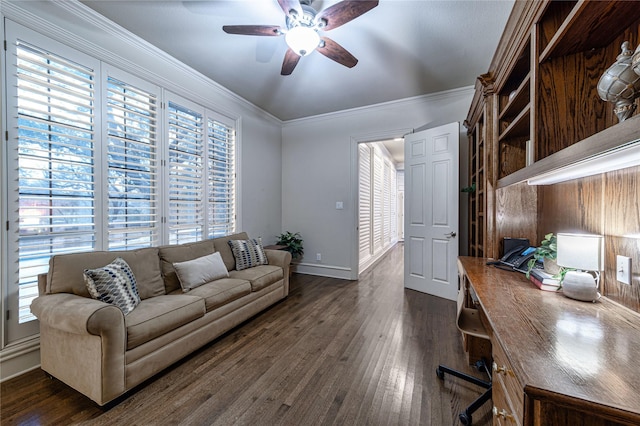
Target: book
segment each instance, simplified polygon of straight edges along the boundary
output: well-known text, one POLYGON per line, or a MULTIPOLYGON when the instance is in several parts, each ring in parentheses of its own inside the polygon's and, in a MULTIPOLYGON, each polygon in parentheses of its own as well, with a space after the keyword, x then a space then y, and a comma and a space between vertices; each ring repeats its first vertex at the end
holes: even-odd
POLYGON ((560 281, 549 274, 540 269, 533 269, 530 273, 529 277, 530 281, 540 289, 546 291, 557 291, 560 286, 560 281))
POLYGON ((560 288, 559 283, 556 279, 556 283, 544 283, 534 276, 532 275, 531 274, 529 280, 541 290, 546 291, 556 291, 560 288))

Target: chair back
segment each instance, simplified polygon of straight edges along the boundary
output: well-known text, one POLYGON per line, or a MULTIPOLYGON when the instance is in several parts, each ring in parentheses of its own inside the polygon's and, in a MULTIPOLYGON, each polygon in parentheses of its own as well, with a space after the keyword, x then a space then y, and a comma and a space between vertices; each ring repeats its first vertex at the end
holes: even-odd
POLYGON ((462 333, 485 339, 490 339, 487 330, 483 324, 477 309, 469 308, 465 306, 467 297, 468 285, 465 272, 460 261, 458 261, 458 286, 459 286, 457 302, 457 319, 456 323, 457 327, 462 333))

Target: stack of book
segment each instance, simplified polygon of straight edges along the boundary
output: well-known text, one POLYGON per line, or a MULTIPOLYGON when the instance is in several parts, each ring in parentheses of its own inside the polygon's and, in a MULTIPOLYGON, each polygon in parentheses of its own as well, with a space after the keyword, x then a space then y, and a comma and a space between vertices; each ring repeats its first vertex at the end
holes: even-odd
POLYGON ((545 270, 535 268, 530 271, 529 277, 530 281, 536 285, 540 290, 549 291, 557 291, 560 286, 560 281, 544 271, 545 270))

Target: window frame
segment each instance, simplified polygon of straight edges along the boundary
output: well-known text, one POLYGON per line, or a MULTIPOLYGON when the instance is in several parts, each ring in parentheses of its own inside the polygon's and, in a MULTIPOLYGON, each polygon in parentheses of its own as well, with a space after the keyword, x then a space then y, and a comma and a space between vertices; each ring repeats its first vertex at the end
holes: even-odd
MULTIPOLYGON (((18 184, 13 182, 18 174, 17 170, 9 171, 17 162, 18 133, 12 129, 17 129, 17 116, 16 61, 11 59, 16 50, 15 40, 21 39, 32 45, 60 56, 68 57, 83 65, 89 64, 95 75, 94 122, 94 191, 93 202, 95 214, 93 224, 95 236, 93 250, 109 250, 108 174, 107 95, 109 76, 128 84, 157 94, 156 124, 157 146, 157 210, 159 214, 158 227, 158 238, 152 247, 169 243, 166 202, 168 198, 168 182, 165 178, 166 170, 168 138, 164 124, 169 95, 177 96, 186 101, 188 99, 176 94, 135 74, 102 61, 99 57, 88 55, 10 20, 4 19, 8 48, 2 56, 5 73, 1 83, 4 94, 2 98, 3 121, 8 132, 9 145, 16 145, 15 153, 9 148, 0 154, 3 161, 3 168, 0 178, 3 182, 1 203, 3 216, 7 221, 10 229, 3 228, 0 233, 2 241, 0 253, 6 251, 7 255, 2 257, 2 288, 3 326, 0 347, 32 337, 38 333, 38 322, 34 321, 18 324, 17 313, 19 290, 17 275, 10 266, 20 261, 17 254, 11 255, 17 247, 18 223, 19 219, 8 214, 18 203, 10 198, 10 194, 17 189, 18 184), (7 311, 11 313, 9 319, 4 315, 7 311)), ((234 135, 233 158, 235 170, 233 177, 233 195, 231 199, 234 212, 232 233, 239 229, 238 214, 240 207, 239 157, 241 118, 234 119, 201 105, 202 99, 188 103, 203 111, 203 124, 211 118, 229 127, 234 135)), ((206 171, 203 175, 203 195, 207 195, 208 176, 206 171)), ((208 211, 205 207, 203 224, 208 225, 208 211)), ((200 239, 209 238, 207 229, 200 239)))

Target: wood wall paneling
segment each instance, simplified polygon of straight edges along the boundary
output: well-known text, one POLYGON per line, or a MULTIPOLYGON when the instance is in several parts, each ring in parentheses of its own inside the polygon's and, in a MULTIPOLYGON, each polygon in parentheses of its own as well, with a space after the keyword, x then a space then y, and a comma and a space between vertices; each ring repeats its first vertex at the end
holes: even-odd
POLYGON ((597 92, 597 83, 602 73, 612 62, 608 60, 611 55, 604 49, 583 53, 579 53, 549 60, 539 66, 538 111, 537 142, 537 159, 544 158, 608 127, 607 113, 611 108, 608 104, 600 99, 597 92), (574 120, 575 117, 585 118, 580 120, 574 120))
POLYGON ((640 166, 608 173, 604 175, 604 199, 603 208, 605 232, 605 268, 603 286, 603 294, 611 299, 640 313, 640 166), (631 285, 624 284, 617 281, 616 276, 616 255, 631 257, 633 275, 631 285))
POLYGON ((585 178, 547 186, 540 186, 538 196, 538 230, 537 240, 538 244, 547 233, 569 232, 603 234, 602 221, 602 185, 603 179, 600 175, 585 178))
MULTIPOLYGON (((496 190, 496 236, 498 244, 502 246, 502 242, 504 237, 524 238, 528 238, 532 244, 537 240, 537 201, 538 187, 534 186, 530 186, 525 183, 521 183, 496 190)), ((501 246, 500 253, 504 253, 501 246)))

